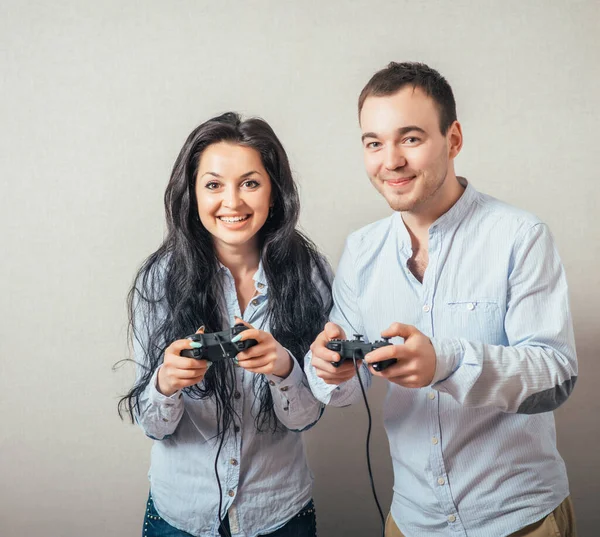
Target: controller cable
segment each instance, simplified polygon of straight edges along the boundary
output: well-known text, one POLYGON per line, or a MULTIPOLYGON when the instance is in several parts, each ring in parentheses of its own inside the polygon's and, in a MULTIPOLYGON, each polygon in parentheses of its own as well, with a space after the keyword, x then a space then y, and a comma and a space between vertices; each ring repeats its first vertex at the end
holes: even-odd
POLYGON ((352 358, 353 360, 356 372, 368 415, 368 427, 366 443, 366 453, 369 477, 373 495, 380 516, 381 524, 381 536, 385 537, 385 519, 377 495, 373 478, 370 457, 370 441, 372 422, 371 414, 369 405, 358 367, 357 360, 361 359, 358 355, 361 351, 358 349, 354 349, 352 358))
MULTIPOLYGON (((223 429, 219 445, 215 459, 214 469, 217 482, 219 490, 219 501, 218 514, 219 524, 218 529, 220 533, 222 529, 222 531, 226 537, 231 537, 230 532, 226 528, 223 522, 224 519, 227 514, 221 518, 222 504, 222 499, 223 493, 220 481, 218 470, 218 461, 220 453, 222 449, 226 433, 223 429)), ((218 334, 217 337, 217 341, 221 348, 223 355, 224 360, 227 356, 227 353, 222 343, 221 338, 218 334)))
POLYGON ((217 465, 219 456, 223 445, 225 435, 224 432, 221 436, 220 442, 215 459, 215 463, 214 468, 218 486, 219 490, 219 506, 218 511, 219 525, 218 529, 223 531, 226 537, 231 537, 230 533, 227 530, 223 522, 226 515, 223 517, 221 517, 222 505, 222 489, 217 465))

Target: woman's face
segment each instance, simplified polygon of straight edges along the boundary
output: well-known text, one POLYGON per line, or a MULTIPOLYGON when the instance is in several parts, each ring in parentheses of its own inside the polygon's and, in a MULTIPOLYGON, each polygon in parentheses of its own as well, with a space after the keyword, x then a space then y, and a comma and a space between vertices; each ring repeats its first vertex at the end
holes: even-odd
POLYGON ((262 163, 260 155, 255 149, 227 142, 220 142, 208 146, 201 155, 195 188, 200 220, 213 237, 216 246, 232 246, 237 247, 257 242, 257 234, 267 220, 271 203, 271 181, 262 163))

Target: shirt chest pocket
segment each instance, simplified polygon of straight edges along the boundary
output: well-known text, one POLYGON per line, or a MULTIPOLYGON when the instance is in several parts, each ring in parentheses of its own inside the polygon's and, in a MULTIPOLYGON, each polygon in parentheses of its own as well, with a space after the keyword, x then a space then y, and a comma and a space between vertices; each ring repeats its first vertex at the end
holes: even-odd
POLYGON ((443 333, 437 333, 437 337, 457 337, 489 344, 501 345, 505 343, 504 324, 504 317, 497 301, 487 298, 482 299, 454 300, 445 302, 443 316, 440 323, 443 328, 443 333))

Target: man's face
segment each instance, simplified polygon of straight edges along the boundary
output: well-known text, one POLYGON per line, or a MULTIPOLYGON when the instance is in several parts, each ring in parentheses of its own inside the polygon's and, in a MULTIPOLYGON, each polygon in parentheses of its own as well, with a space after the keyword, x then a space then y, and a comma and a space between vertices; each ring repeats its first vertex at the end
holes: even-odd
POLYGON ((439 123, 439 113, 434 101, 419 88, 406 86, 393 95, 380 97, 370 96, 365 100, 360 116, 364 157, 367 174, 375 187, 384 197, 393 210, 418 214, 443 201, 446 190, 444 185, 450 164, 451 156, 448 139, 453 127, 449 128, 447 136, 441 134, 439 123))

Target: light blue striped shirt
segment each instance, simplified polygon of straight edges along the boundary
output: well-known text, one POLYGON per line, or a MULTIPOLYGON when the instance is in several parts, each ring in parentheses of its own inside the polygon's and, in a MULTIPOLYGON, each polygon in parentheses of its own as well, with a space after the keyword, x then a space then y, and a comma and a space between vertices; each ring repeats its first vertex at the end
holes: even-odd
MULTIPOLYGON (((253 389, 254 373, 236 367, 236 393, 234 398, 236 433, 226 438, 219 456, 218 468, 222 489, 222 510, 228 512, 232 537, 251 537, 271 533, 286 523, 308 503, 312 496, 313 476, 308 466, 300 430, 308 427, 319 419, 323 407, 312 395, 302 370, 294 359, 294 368, 286 380, 268 374, 277 419, 290 430, 258 433, 255 428, 254 417, 257 409, 253 389)), ((197 537, 218 537, 218 521, 219 491, 214 470, 214 463, 218 445, 214 399, 195 400, 180 391, 167 398, 156 389, 156 372, 140 399, 140 411, 136 417, 139 424, 146 434, 155 440, 152 450, 149 476, 154 504, 160 516, 173 526, 197 537)), ((248 304, 242 318, 237 297, 234 280, 229 270, 222 265, 220 271, 224 292, 223 307, 230 326, 234 325, 234 316, 240 317, 257 328, 269 331, 265 316, 268 297, 268 284, 261 264, 254 277, 257 296, 248 304)), ((138 362, 143 358, 140 342, 133 342, 138 362)))
MULTIPOLYGON (((357 332, 374 342, 394 321, 414 325, 431 339, 438 359, 433 385, 420 389, 408 389, 390 382, 384 409, 384 421, 390 444, 394 473, 394 490, 391 514, 406 537, 456 536, 481 537, 504 537, 546 516, 569 494, 565 465, 556 448, 554 415, 550 412, 566 400, 576 382, 577 364, 565 273, 547 226, 531 215, 478 192, 461 177, 465 191, 455 205, 429 228, 429 262, 421 284, 406 265, 412 254, 411 240, 400 213, 362 228, 349 236, 335 279, 332 322, 340 325, 350 339, 357 332)), ((363 401, 356 377, 336 388, 317 378, 308 355, 305 368, 313 392, 321 401, 339 407, 363 401)), ((370 385, 371 375, 363 364, 360 376, 370 385)))

